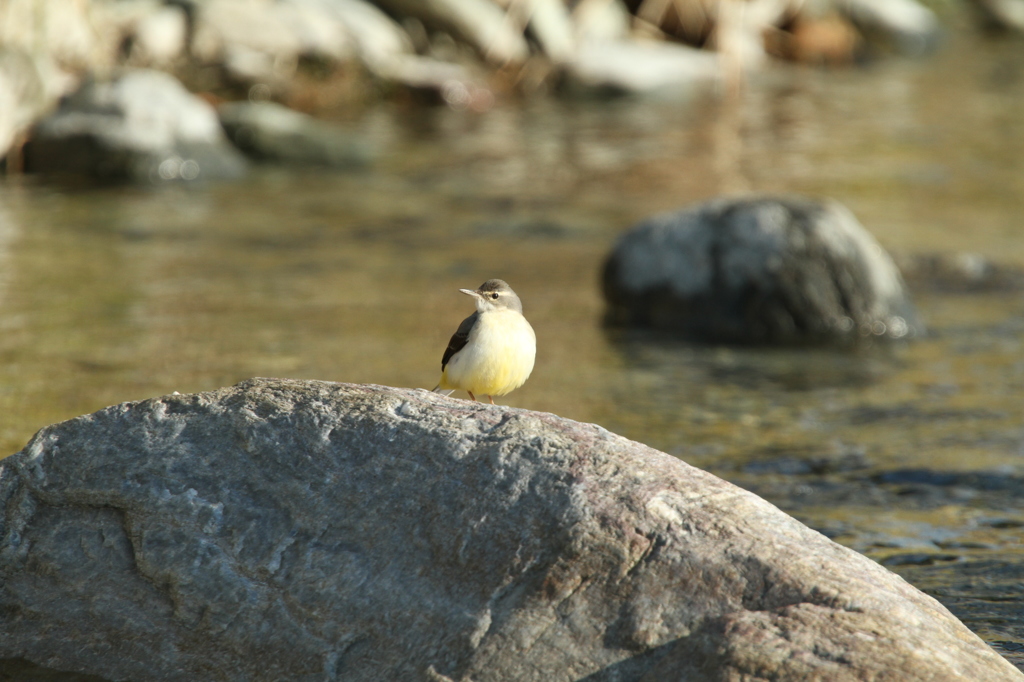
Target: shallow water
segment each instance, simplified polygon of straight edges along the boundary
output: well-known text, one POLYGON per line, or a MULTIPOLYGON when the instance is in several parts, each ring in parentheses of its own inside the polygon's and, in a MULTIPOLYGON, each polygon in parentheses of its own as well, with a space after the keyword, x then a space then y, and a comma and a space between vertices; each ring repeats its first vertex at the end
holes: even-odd
POLYGON ((961 32, 934 58, 831 71, 782 67, 751 83, 738 104, 715 99, 506 103, 483 115, 380 105, 349 123, 382 152, 373 169, 358 175, 262 168, 245 182, 200 187, 75 189, 16 177, 0 183, 0 453, 15 452, 39 427, 126 400, 211 389, 257 375, 433 387, 447 338, 472 307, 455 289, 502 276, 520 293, 540 343, 537 367, 527 385, 500 402, 593 422, 673 454, 754 490, 827 535, 875 558, 934 595, 1016 662, 1024 661, 1024 548, 1024 292, 1018 289, 966 294, 919 287, 913 293, 931 334, 910 343, 848 352, 690 346, 652 334, 604 329, 597 273, 618 232, 646 215, 732 191, 787 191, 834 197, 848 205, 888 249, 904 254, 977 252, 1009 267, 1024 265, 1024 43, 1007 39, 985 40, 961 32))

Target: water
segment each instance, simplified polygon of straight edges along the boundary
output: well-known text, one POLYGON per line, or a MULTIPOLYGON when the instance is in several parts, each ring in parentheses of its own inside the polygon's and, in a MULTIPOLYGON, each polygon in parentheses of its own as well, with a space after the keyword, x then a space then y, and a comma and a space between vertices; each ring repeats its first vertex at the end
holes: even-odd
POLYGON ((16 452, 39 427, 126 400, 212 389, 256 375, 433 387, 447 338, 472 306, 456 289, 501 276, 519 292, 538 335, 539 355, 533 378, 502 402, 593 422, 683 458, 757 492, 824 533, 884 563, 936 597, 1018 664, 1024 661, 1024 550, 1024 292, 1017 288, 963 294, 919 284, 912 292, 932 334, 912 343, 844 352, 688 346, 657 335, 604 329, 598 279, 601 263, 620 231, 645 216, 732 191, 782 191, 834 197, 848 205, 887 248, 898 254, 975 252, 1010 268, 1024 268, 1024 48, 1020 40, 982 40, 968 31, 955 33, 943 52, 925 61, 891 61, 851 70, 777 69, 750 85, 739 103, 710 99, 503 103, 485 115, 383 104, 348 123, 382 151, 374 169, 357 175, 262 168, 245 182, 199 187, 82 189, 14 177, 0 184, 0 453, 16 452))

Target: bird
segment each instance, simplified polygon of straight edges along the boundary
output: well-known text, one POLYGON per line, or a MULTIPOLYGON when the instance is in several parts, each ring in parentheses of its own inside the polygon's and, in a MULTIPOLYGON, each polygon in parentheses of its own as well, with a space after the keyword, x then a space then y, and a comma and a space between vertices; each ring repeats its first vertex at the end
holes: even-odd
POLYGON ((523 315, 521 300, 507 283, 500 279, 488 279, 477 290, 458 289, 462 293, 475 298, 476 311, 462 322, 450 340, 441 360, 442 373, 438 384, 432 391, 450 396, 455 390, 465 390, 473 401, 477 401, 476 395, 486 395, 493 406, 495 396, 503 396, 523 385, 532 372, 535 363, 536 347, 535 331, 523 315))

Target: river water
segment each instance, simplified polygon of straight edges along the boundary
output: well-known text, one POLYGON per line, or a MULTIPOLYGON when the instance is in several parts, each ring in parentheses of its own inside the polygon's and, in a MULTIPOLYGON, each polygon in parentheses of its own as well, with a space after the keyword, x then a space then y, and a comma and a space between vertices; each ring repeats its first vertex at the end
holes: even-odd
POLYGON ((261 167, 242 183, 156 188, 74 188, 21 177, 0 181, 0 453, 14 453, 40 427, 115 403, 164 394, 208 390, 259 375, 432 388, 448 336, 473 307, 457 290, 499 276, 514 286, 538 335, 539 361, 528 384, 500 402, 601 424, 750 488, 829 536, 874 558, 941 600, 973 629, 1019 665, 1024 657, 1024 290, 1013 286, 974 291, 910 282, 930 335, 904 344, 847 351, 699 347, 655 335, 604 329, 598 280, 601 263, 620 231, 645 216, 733 191, 794 192, 839 199, 897 255, 956 254, 968 266, 986 257, 1001 267, 1024 269, 1024 42, 955 31, 938 54, 918 61, 887 60, 852 69, 776 68, 748 83, 738 100, 694 95, 686 98, 502 102, 484 114, 392 104, 374 106, 344 122, 380 152, 373 168, 352 174, 261 167))

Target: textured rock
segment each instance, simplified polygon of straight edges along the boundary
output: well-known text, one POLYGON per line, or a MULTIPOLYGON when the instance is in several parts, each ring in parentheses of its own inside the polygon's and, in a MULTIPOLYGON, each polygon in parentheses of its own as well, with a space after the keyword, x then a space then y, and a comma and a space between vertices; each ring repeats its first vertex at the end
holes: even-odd
POLYGON ((25 169, 31 172, 78 174, 104 180, 125 180, 158 181, 230 178, 243 174, 246 167, 244 157, 229 144, 221 129, 215 110, 206 102, 191 94, 172 76, 157 71, 137 70, 127 72, 114 80, 89 82, 63 101, 59 109, 37 125, 24 149, 25 169))
POLYGON ((0 462, 0 667, 34 665, 121 680, 546 680, 901 680, 1024 680, 1023 676, 934 601, 875 563, 801 525, 761 499, 676 459, 593 426, 539 413, 449 399, 422 391, 316 382, 253 380, 221 391, 127 403, 44 429, 20 453, 0 462))
POLYGON ((739 199, 721 199, 646 220, 623 235, 604 266, 603 283, 611 322, 673 329, 699 340, 747 343, 794 343, 843 340, 877 336, 899 338, 923 332, 893 261, 849 211, 837 203, 794 197, 756 197, 739 199))

